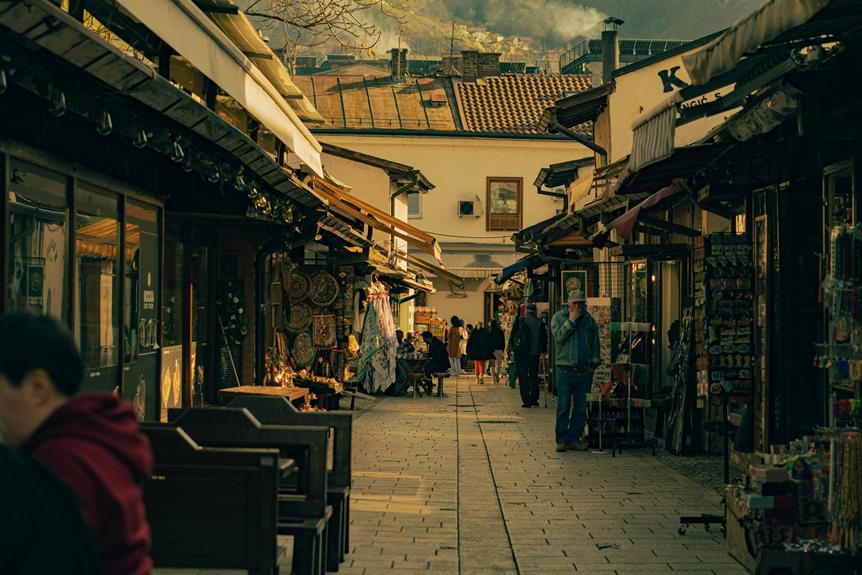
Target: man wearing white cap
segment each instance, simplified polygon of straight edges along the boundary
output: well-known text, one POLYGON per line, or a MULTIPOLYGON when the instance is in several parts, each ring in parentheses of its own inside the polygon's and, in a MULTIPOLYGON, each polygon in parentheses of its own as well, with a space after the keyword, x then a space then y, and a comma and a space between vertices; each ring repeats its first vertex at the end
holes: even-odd
POLYGON ((597 323, 585 308, 586 300, 582 289, 576 289, 569 292, 566 305, 552 317, 551 328, 556 347, 557 386, 558 396, 555 433, 557 446, 555 451, 562 452, 568 449, 585 450, 588 446, 582 439, 585 422, 586 396, 590 389, 594 371, 600 363, 600 346, 597 323))

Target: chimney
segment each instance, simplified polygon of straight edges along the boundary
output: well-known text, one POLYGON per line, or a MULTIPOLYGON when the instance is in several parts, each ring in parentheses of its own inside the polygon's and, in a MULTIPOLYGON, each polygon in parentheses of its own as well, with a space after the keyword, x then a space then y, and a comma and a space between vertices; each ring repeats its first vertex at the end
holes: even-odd
POLYGON ((500 73, 500 53, 478 53, 477 78, 483 78, 491 76, 498 76, 500 73))
POLYGON ((390 49, 390 63, 389 63, 391 75, 393 80, 398 82, 403 81, 407 73, 407 57, 408 49, 405 48, 400 50, 396 48, 390 49))
POLYGON ((476 80, 478 76, 478 59, 479 55, 478 51, 468 50, 470 51, 462 51, 462 77, 465 82, 471 82, 476 80))
POLYGON ((612 72, 619 67, 619 40, 617 26, 625 22, 615 17, 611 16, 603 21, 606 27, 612 26, 612 29, 605 29, 602 33, 602 84, 612 81, 612 72))

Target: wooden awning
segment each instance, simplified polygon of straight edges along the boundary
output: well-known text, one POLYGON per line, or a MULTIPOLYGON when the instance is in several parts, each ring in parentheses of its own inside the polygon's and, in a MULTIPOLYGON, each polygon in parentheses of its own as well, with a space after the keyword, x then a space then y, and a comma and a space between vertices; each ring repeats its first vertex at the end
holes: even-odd
POLYGON ((442 255, 441 250, 435 238, 429 234, 341 190, 333 184, 322 178, 314 177, 313 181, 314 191, 333 206, 350 216, 363 222, 370 227, 395 236, 404 240, 411 246, 421 250, 431 255, 442 264, 442 255))

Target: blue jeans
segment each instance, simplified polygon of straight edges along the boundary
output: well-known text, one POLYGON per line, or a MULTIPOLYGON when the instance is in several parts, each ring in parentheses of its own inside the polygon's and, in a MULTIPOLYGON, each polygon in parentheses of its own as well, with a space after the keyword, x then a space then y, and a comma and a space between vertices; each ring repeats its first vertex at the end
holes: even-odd
POLYGON ((556 415, 556 426, 555 431, 557 443, 572 443, 581 439, 586 421, 586 397, 592 385, 593 372, 587 371, 580 371, 568 366, 557 366, 557 387, 558 393, 556 415))

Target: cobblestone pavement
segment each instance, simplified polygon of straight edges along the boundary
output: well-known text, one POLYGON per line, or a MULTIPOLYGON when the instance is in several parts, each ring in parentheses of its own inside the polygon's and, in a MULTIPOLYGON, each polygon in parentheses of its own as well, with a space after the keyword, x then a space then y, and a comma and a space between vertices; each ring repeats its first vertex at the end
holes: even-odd
POLYGON ((339 572, 345 575, 436 572, 462 575, 587 573, 591 574, 696 573, 741 574, 746 572, 726 553, 720 533, 692 527, 684 537, 677 534, 678 515, 719 511, 719 496, 646 453, 628 452, 616 457, 588 452, 555 453, 553 435, 553 399, 547 408, 522 409, 518 392, 502 385, 476 385, 463 376, 457 385, 449 378, 448 398, 386 398, 356 420, 354 440, 354 485, 352 495, 351 553, 339 572))

